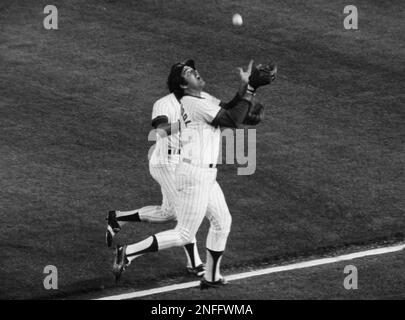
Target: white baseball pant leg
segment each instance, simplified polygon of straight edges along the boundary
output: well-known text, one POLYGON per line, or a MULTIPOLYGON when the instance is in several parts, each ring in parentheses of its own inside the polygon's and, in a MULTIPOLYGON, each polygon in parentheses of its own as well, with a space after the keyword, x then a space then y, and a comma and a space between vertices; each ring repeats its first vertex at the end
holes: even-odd
POLYGON ((176 204, 177 224, 175 229, 163 232, 156 235, 158 242, 159 250, 175 246, 183 245, 188 242, 195 236, 205 216, 210 220, 210 229, 207 238, 207 248, 214 251, 223 251, 226 245, 226 241, 229 233, 232 220, 223 193, 216 180, 217 169, 201 168, 187 164, 180 164, 176 173, 176 186, 179 193, 176 204))

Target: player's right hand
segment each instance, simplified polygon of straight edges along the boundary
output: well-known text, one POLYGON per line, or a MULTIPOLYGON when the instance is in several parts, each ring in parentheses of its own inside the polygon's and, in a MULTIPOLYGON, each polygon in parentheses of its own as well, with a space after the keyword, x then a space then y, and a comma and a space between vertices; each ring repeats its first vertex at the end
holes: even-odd
POLYGON ((251 75, 253 64, 253 60, 250 60, 250 61, 246 70, 245 72, 241 67, 237 68, 239 71, 239 75, 242 83, 246 85, 247 84, 249 83, 249 78, 251 75))

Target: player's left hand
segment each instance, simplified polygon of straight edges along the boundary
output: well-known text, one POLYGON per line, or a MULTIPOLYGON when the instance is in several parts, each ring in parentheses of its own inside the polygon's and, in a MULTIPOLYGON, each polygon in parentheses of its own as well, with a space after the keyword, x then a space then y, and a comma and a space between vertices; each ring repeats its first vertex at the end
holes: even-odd
POLYGON ((277 75, 277 65, 274 63, 268 63, 270 64, 262 65, 263 64, 258 65, 253 69, 249 78, 249 85, 252 89, 254 91, 258 88, 269 84, 275 80, 277 75))
POLYGON ((250 61, 246 70, 245 72, 241 67, 237 68, 239 71, 239 75, 242 83, 244 84, 248 84, 249 82, 249 78, 251 74, 254 60, 250 60, 250 61))

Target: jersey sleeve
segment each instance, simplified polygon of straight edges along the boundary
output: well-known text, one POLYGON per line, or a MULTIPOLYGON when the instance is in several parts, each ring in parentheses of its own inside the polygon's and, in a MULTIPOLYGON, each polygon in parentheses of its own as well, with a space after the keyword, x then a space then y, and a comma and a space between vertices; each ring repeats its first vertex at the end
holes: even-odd
POLYGON ((166 104, 159 101, 158 101, 153 105, 152 114, 152 120, 153 120, 159 117, 169 117, 169 111, 166 104))

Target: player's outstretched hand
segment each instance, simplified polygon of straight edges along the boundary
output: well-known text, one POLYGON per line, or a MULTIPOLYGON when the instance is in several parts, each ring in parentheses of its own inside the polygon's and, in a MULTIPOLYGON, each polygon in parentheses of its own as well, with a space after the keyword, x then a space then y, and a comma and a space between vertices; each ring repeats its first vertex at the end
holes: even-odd
POLYGON ((250 61, 246 70, 245 72, 241 67, 237 68, 239 71, 239 75, 242 83, 244 84, 248 84, 249 80, 249 78, 251 75, 253 64, 253 60, 250 60, 250 61))
POLYGON ((266 85, 270 84, 272 82, 276 79, 277 71, 277 67, 274 63, 270 63, 265 65, 260 64, 253 68, 253 69, 250 76, 249 77, 249 83, 248 81, 249 86, 253 88, 253 90, 255 90, 260 87, 266 85))

